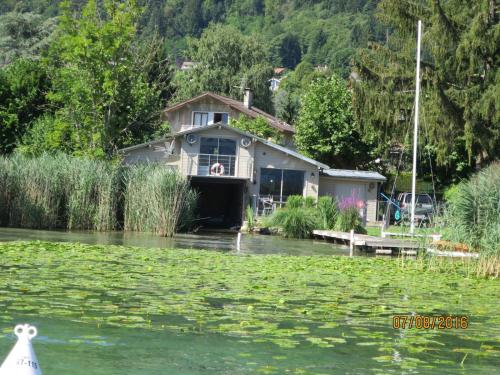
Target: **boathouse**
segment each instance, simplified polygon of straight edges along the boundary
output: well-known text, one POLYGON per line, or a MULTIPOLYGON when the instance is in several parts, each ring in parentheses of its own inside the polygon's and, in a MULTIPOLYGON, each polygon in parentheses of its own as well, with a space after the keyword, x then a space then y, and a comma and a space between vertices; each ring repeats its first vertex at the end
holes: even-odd
POLYGON ((293 127, 252 106, 251 93, 247 91, 243 102, 212 93, 205 93, 166 109, 163 114, 171 127, 170 133, 161 139, 121 149, 124 163, 161 163, 189 178, 191 184, 200 194, 198 208, 200 217, 207 219, 205 224, 220 227, 229 227, 241 225, 245 207, 249 204, 260 214, 266 214, 283 205, 290 195, 310 196, 316 199, 322 195, 331 195, 339 199, 354 195, 363 203, 362 214, 365 221, 377 220, 377 197, 380 183, 386 178, 375 172, 339 170, 302 155, 293 149, 293 127), (283 146, 232 127, 231 120, 242 115, 263 118, 282 135, 283 146))

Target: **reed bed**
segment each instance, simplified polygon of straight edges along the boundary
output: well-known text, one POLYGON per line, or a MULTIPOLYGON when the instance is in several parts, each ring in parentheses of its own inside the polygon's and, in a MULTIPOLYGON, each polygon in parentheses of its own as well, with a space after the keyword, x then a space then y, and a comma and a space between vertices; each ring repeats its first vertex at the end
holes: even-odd
POLYGON ((33 159, 18 154, 8 159, 2 159, 0 165, 2 178, 1 199, 5 208, 3 215, 3 224, 17 227, 40 228, 52 228, 61 227, 63 220, 63 208, 67 186, 64 177, 65 165, 61 165, 62 158, 55 159, 46 155, 33 159))
POLYGON ((60 228, 73 229, 86 229, 104 231, 113 230, 118 227, 117 213, 122 199, 125 206, 125 229, 154 232, 163 235, 173 235, 177 229, 187 228, 192 219, 196 204, 197 194, 189 188, 187 180, 173 172, 166 170, 164 166, 137 166, 125 168, 113 162, 73 157, 62 154, 52 155, 45 154, 35 158, 30 158, 20 154, 15 154, 8 158, 0 158, 0 225, 25 228, 48 229, 60 228))
POLYGON ((125 182, 124 205, 124 230, 153 232, 163 236, 171 236, 181 227, 188 226, 194 210, 197 194, 191 190, 188 181, 177 173, 169 170, 160 165, 150 164, 152 165, 140 165, 129 167, 124 174, 125 182))
POLYGON ((488 278, 498 278, 500 275, 500 259, 498 256, 481 254, 479 258, 470 258, 466 257, 454 258, 427 255, 424 251, 420 251, 416 259, 411 256, 400 255, 398 259, 398 264, 401 269, 417 270, 424 272, 433 272, 453 274, 460 273, 465 277, 488 278))
POLYGON ((448 200, 445 215, 445 236, 453 241, 464 243, 473 249, 479 249, 483 255, 500 257, 500 163, 496 162, 475 175, 469 180, 458 185, 455 194, 448 200))

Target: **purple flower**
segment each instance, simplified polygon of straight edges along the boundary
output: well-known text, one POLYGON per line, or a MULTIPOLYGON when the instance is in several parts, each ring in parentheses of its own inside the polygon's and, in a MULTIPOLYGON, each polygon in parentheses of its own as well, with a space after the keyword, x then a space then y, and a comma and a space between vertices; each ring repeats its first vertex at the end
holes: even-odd
POLYGON ((351 208, 363 208, 364 204, 363 200, 359 199, 358 195, 356 190, 353 189, 350 196, 348 196, 342 197, 341 201, 339 203, 339 208, 342 210, 347 210, 351 208))

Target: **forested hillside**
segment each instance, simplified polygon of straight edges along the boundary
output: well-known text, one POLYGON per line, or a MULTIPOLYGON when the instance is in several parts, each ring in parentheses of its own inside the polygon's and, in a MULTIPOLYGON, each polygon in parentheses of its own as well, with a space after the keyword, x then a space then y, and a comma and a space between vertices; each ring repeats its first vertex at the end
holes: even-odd
POLYGON ((437 183, 455 181, 498 158, 500 146, 500 77, 498 69, 498 50, 500 45, 499 8, 494 1, 424 0, 220 0, 65 0, 31 0, 19 1, 1 0, 0 8, 0 153, 10 153, 16 150, 30 154, 62 151, 67 153, 95 157, 114 157, 117 149, 166 133, 169 125, 160 121, 160 110, 166 105, 209 90, 241 100, 243 87, 253 88, 255 105, 296 126, 296 142, 301 152, 338 167, 379 169, 383 172, 408 169, 411 120, 413 116, 416 22, 422 18, 424 26, 422 65, 422 103, 419 172, 422 176, 437 172, 437 183), (278 91, 271 91, 268 84, 277 67, 285 68, 278 91), (192 61, 191 69, 179 70, 182 61, 192 61))
MULTIPOLYGON (((275 66, 293 68, 303 60, 316 65, 328 65, 344 75, 348 74, 352 57, 357 47, 365 47, 368 41, 377 39, 384 35, 385 31, 379 28, 373 15, 378 0, 223 0, 147 0, 137 2, 144 10, 139 21, 140 33, 148 35, 155 32, 165 39, 165 47, 168 54, 177 59, 186 57, 187 42, 190 37, 199 37, 211 22, 234 26, 244 34, 258 36, 259 40, 269 49, 269 61, 275 66)), ((35 0, 13 1, 5 0, 0 3, 0 14, 12 11, 29 12, 42 15, 44 19, 56 16, 60 12, 58 0, 35 0)), ((76 0, 71 2, 76 10, 80 8, 87 2, 83 0, 76 0)))

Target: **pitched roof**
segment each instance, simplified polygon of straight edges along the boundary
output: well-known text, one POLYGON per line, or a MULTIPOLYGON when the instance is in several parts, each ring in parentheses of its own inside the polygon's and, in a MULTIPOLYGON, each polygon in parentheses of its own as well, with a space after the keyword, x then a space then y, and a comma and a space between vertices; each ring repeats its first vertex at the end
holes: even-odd
POLYGON ((270 147, 314 165, 321 169, 329 169, 329 166, 307 157, 297 152, 276 144, 265 139, 261 138, 249 133, 222 123, 218 123, 205 126, 197 127, 173 134, 163 138, 156 140, 132 146, 118 150, 122 153, 144 147, 148 147, 157 143, 161 143, 171 139, 186 135, 187 134, 194 133, 214 128, 223 128, 254 139, 270 147))
POLYGON ((165 109, 164 112, 172 112, 186 105, 197 101, 206 97, 210 97, 214 99, 222 102, 233 109, 245 114, 252 118, 263 117, 268 122, 270 126, 282 132, 288 132, 293 133, 295 132, 293 127, 287 123, 273 116, 254 106, 248 108, 241 102, 237 100, 224 96, 210 92, 204 92, 204 93, 174 105, 165 109))
POLYGON ((334 169, 326 169, 322 171, 322 174, 331 177, 343 178, 352 179, 361 179, 379 181, 386 181, 386 177, 385 177, 377 172, 369 171, 354 170, 334 169))

